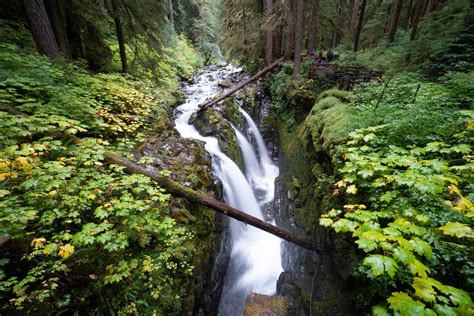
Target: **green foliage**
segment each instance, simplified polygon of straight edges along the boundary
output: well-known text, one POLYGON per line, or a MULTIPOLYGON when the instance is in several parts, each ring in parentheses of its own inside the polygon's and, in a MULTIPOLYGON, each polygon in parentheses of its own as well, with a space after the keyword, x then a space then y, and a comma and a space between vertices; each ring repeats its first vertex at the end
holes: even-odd
MULTIPOLYGON (((79 67, 20 51, 14 44, 2 44, 0 51, 0 216, 0 313, 31 313, 48 314, 72 311, 87 314, 129 313, 146 314, 180 314, 192 280, 195 246, 191 242, 195 237, 191 226, 179 226, 171 216, 169 195, 148 177, 126 174, 122 167, 106 164, 103 157, 105 151, 114 151, 130 158, 133 146, 143 139, 151 121, 168 114, 169 110, 163 100, 171 99, 172 85, 157 86, 150 81, 117 74, 90 74, 79 67), (82 138, 80 146, 70 141, 76 135, 82 138), (21 111, 27 115, 14 115, 13 111, 21 111)), ((176 58, 168 70, 175 78, 191 73, 193 62, 176 59, 196 56, 183 38, 177 45, 182 51, 173 53, 176 58)))
POLYGON ((251 71, 258 69, 261 64, 264 45, 262 33, 262 28, 264 21, 262 4, 259 1, 245 0, 237 2, 228 0, 224 0, 222 8, 224 12, 223 23, 224 34, 222 44, 226 55, 229 59, 238 61, 245 65, 251 71))
POLYGON ((358 113, 357 118, 352 124, 353 128, 388 124, 387 128, 379 140, 388 144, 421 144, 432 141, 439 141, 452 134, 461 128, 464 119, 457 110, 469 102, 472 89, 471 78, 472 74, 451 73, 451 78, 446 78, 442 84, 424 82, 415 75, 409 73, 394 76, 386 85, 385 93, 380 97, 385 86, 380 84, 368 84, 355 86, 354 95, 354 107, 358 113))
MULTIPOLYGON (((473 254, 471 244, 473 236, 472 231, 473 204, 464 196, 472 194, 472 147, 466 141, 473 133, 471 120, 462 132, 445 136, 444 141, 430 142, 420 146, 415 145, 400 147, 387 140, 386 135, 393 127, 388 124, 371 127, 351 133, 346 150, 344 167, 340 169, 343 178, 335 186, 335 195, 344 194, 346 205, 341 209, 334 209, 321 217, 320 225, 333 228, 336 232, 347 232, 352 234, 358 247, 366 254, 358 271, 367 277, 369 284, 377 284, 385 289, 376 295, 379 300, 387 299, 389 308, 403 315, 434 315, 441 311, 467 315, 473 303, 467 291, 472 285, 472 271, 468 260, 473 254), (392 292, 388 298, 382 295, 392 292)), ((431 139, 425 135, 424 140, 431 139)))
POLYGON ((278 116, 286 122, 287 127, 293 128, 304 119, 313 106, 320 93, 332 87, 333 82, 323 77, 307 80, 294 81, 292 77, 292 63, 284 63, 282 71, 272 76, 269 87, 272 97, 272 107, 278 116))
POLYGON ((422 18, 418 26, 418 33, 415 40, 410 41, 411 30, 399 26, 395 41, 392 45, 388 45, 385 39, 384 29, 379 26, 388 23, 386 13, 383 8, 390 8, 391 2, 386 0, 379 8, 368 9, 369 17, 363 29, 361 41, 363 49, 355 53, 348 50, 342 51, 338 63, 351 66, 358 65, 373 69, 383 70, 389 74, 395 74, 402 70, 421 71, 424 75, 439 77, 449 71, 472 71, 472 26, 473 12, 469 8, 469 0, 457 0, 446 4, 439 10, 433 12, 422 18))

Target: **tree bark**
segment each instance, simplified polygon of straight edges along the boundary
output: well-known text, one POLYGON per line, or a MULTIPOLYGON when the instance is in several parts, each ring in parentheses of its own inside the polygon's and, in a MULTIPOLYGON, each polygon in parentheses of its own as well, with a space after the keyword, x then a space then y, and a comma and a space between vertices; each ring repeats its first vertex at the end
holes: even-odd
POLYGON ((354 46, 353 50, 355 53, 358 49, 360 36, 362 28, 365 10, 367 2, 367 0, 362 0, 359 17, 358 23, 355 36, 354 42, 354 46))
POLYGON ((303 33, 304 11, 304 0, 297 0, 296 5, 297 3, 296 12, 295 39, 294 60, 294 64, 293 79, 297 80, 301 79, 301 71, 300 67, 301 65, 302 41, 303 33))
POLYGON ((84 56, 84 52, 82 42, 80 23, 77 16, 74 14, 72 4, 71 2, 66 2, 65 5, 66 30, 67 36, 69 40, 72 57, 74 59, 79 59, 84 56))
POLYGON ((267 20, 266 31, 266 45, 265 56, 266 64, 269 65, 272 63, 273 57, 273 24, 271 21, 271 17, 273 9, 273 1, 271 0, 266 0, 265 4, 265 16, 267 20))
POLYGON ((403 2, 402 0, 395 0, 393 11, 393 13, 388 32, 388 41, 389 43, 393 43, 395 36, 395 34, 397 29, 403 2))
POLYGON ((418 28, 418 24, 423 14, 424 8, 425 10, 425 5, 426 1, 424 0, 418 0, 417 3, 416 9, 415 9, 412 27, 412 30, 410 36, 410 41, 412 41, 416 39, 417 32, 418 28))
POLYGON ((404 9, 406 10, 401 10, 405 13, 401 14, 401 27, 406 30, 407 29, 408 29, 410 18, 411 15, 410 15, 413 2, 413 0, 410 0, 408 6, 404 9))
POLYGON ((318 29, 318 18, 319 4, 319 0, 312 0, 312 6, 311 19, 308 37, 307 52, 310 56, 314 54, 315 52, 316 44, 318 29))
POLYGON ((66 31, 66 21, 62 9, 58 0, 46 0, 46 6, 55 38, 63 55, 68 59, 72 59, 72 55, 68 37, 66 31))
POLYGON ((294 47, 295 33, 295 12, 294 8, 295 6, 293 1, 289 1, 288 5, 289 5, 287 13, 287 21, 285 50, 285 55, 284 53, 285 60, 291 60, 293 52, 294 47))
POLYGON ((357 28, 357 21, 359 11, 360 1, 361 0, 354 0, 352 11, 352 13, 350 25, 350 30, 351 40, 354 41, 357 28))
POLYGON ((173 0, 169 0, 169 11, 170 21, 173 31, 175 31, 174 13, 173 2, 173 0))
POLYGON ((60 56, 60 51, 53 32, 46 10, 43 0, 24 0, 23 2, 25 11, 28 18, 30 29, 39 53, 47 56, 50 58, 56 58, 60 56))
POLYGON ((333 26, 332 43, 331 47, 333 48, 337 46, 340 40, 340 29, 337 27, 340 26, 342 23, 341 14, 342 8, 341 4, 341 0, 338 0, 336 3, 336 14, 335 18, 336 22, 333 26))
MULTIPOLYGON (((423 14, 424 9, 426 0, 418 0, 414 11, 414 15, 412 24, 412 28, 410 36, 410 42, 415 40, 417 34, 418 24, 423 14)), ((405 58, 405 62, 409 62, 411 58, 411 54, 412 53, 408 52, 405 58)))
POLYGON ((122 26, 120 19, 117 5, 116 0, 112 0, 112 5, 113 15, 116 31, 117 39, 118 39, 120 55, 122 67, 122 72, 127 74, 128 70, 128 65, 127 63, 126 54, 124 38, 122 26))
MULTIPOLYGON (((125 167, 128 172, 142 174, 154 180, 168 192, 177 196, 183 197, 189 201, 197 203, 208 207, 218 212, 235 219, 267 232, 309 250, 314 251, 320 255, 326 252, 324 249, 316 247, 315 242, 301 238, 292 233, 275 226, 215 199, 209 197, 202 193, 193 190, 181 184, 143 166, 120 157, 110 152, 104 152, 104 158, 107 162, 119 165, 125 167)), ((84 144, 81 138, 71 134, 65 133, 61 131, 56 134, 50 136, 65 139, 77 145, 84 144)), ((0 104, 0 109, 12 115, 28 117, 28 115, 15 109, 15 108, 4 104, 0 104)), ((0 239, 0 246, 2 246, 1 241, 0 239)))
POLYGON ((256 80, 275 67, 282 62, 284 58, 282 57, 277 60, 263 69, 246 81, 239 84, 224 94, 220 96, 219 97, 203 103, 198 106, 200 108, 199 109, 196 114, 199 114, 207 108, 212 106, 225 99, 230 96, 244 87, 248 84, 256 80))
MULTIPOLYGON (((278 24, 277 22, 275 26, 274 24, 273 39, 273 59, 277 59, 281 57, 282 53, 282 26, 281 19, 278 19, 278 24)), ((274 8, 277 12, 281 12, 281 11, 283 7, 283 0, 276 0, 274 3, 274 8)))
POLYGON ((189 201, 197 203, 208 207, 218 212, 255 227, 307 249, 314 251, 319 254, 323 253, 322 249, 316 247, 314 242, 299 237, 291 233, 248 214, 242 211, 228 205, 222 202, 209 197, 201 193, 197 192, 161 175, 155 171, 152 171, 138 164, 128 161, 109 152, 104 153, 105 159, 109 162, 125 167, 128 172, 142 174, 149 177, 156 182, 170 193, 184 198, 189 201))

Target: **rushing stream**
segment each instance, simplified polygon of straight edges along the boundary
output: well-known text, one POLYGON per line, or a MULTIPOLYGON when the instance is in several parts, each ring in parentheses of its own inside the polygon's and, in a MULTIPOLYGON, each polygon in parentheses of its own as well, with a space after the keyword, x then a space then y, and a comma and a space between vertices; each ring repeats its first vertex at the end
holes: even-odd
MULTIPOLYGON (((278 174, 278 169, 271 160, 261 135, 255 123, 241 107, 240 111, 245 123, 243 132, 234 128, 244 160, 245 167, 243 171, 228 157, 220 150, 217 139, 213 137, 205 137, 200 134, 193 125, 189 124, 189 118, 198 109, 198 105, 207 99, 219 93, 218 82, 242 70, 230 65, 219 68, 211 68, 197 76, 193 83, 187 85, 185 92, 187 96, 186 102, 177 109, 176 128, 182 136, 204 141, 206 150, 211 154, 213 161, 213 173, 222 181, 225 202, 258 218, 263 219, 261 207, 266 203, 271 202, 274 197, 274 181, 278 174)), ((232 249, 230 262, 227 270, 223 292, 219 308, 219 315, 226 316, 241 315, 246 296, 250 291, 270 295, 275 294, 277 278, 282 271, 280 251, 280 239, 272 235, 232 219, 231 223, 232 249)))

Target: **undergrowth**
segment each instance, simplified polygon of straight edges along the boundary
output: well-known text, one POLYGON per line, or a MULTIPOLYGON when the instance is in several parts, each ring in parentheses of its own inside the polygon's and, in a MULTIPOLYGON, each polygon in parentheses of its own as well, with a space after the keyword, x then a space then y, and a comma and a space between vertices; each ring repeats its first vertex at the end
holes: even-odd
MULTIPOLYGON (((339 147, 339 152, 343 152, 344 166, 338 170, 339 180, 334 186, 332 194, 337 200, 335 207, 320 218, 320 225, 328 227, 339 233, 350 233, 363 258, 354 274, 364 288, 357 299, 359 312, 386 316, 390 311, 402 315, 468 315, 473 311, 470 294, 473 290, 472 241, 474 237, 472 227, 474 188, 473 158, 472 154, 473 114, 466 106, 472 103, 472 73, 450 73, 442 78, 443 84, 423 81, 416 74, 401 74, 393 77, 386 87, 382 84, 358 85, 353 94, 353 101, 345 106, 352 109, 350 120, 346 120, 345 130, 353 131, 339 147)), ((320 98, 327 103, 332 94, 327 93, 320 98)), ((311 113, 324 105, 320 102, 311 113)), ((323 135, 318 141, 330 138, 323 135)), ((339 97, 336 106, 343 101, 339 97)))
POLYGON ((178 225, 170 215, 170 195, 145 176, 125 174, 123 168, 105 163, 104 151, 113 151, 132 160, 131 150, 136 144, 144 140, 154 121, 168 114, 171 109, 168 104, 181 76, 189 75, 196 64, 194 59, 184 59, 194 53, 185 41, 177 44, 179 49, 166 57, 156 73, 145 79, 114 73, 91 74, 80 67, 60 60, 53 61, 21 48, 13 41, 0 44, 0 298, 0 313, 37 313, 41 314, 64 313, 73 310, 77 313, 92 314, 127 313, 138 314, 176 314, 180 312, 192 278, 193 268, 194 230, 189 226, 178 225), (75 136, 83 140, 79 143, 72 141, 75 136))

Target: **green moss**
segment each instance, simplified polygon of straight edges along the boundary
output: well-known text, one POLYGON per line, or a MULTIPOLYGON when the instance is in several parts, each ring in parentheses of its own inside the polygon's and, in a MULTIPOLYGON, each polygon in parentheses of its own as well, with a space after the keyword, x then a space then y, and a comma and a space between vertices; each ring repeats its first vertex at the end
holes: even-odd
POLYGON ((200 114, 196 119, 194 123, 195 126, 202 135, 207 136, 215 136, 218 140, 220 149, 228 156, 243 170, 244 163, 236 135, 229 121, 218 111, 215 109, 209 108, 200 114))
POLYGON ((353 130, 353 126, 352 121, 355 115, 355 111, 350 106, 348 102, 351 100, 351 96, 348 92, 332 89, 321 94, 318 98, 319 99, 313 107, 310 113, 302 125, 298 137, 302 140, 306 140, 310 136, 315 151, 325 151, 332 155, 337 145, 342 143, 347 137, 349 132, 353 130))
POLYGON ((352 93, 347 91, 335 89, 330 89, 323 92, 318 96, 317 101, 319 101, 327 97, 332 96, 337 98, 343 101, 344 102, 351 102, 353 98, 352 97, 352 93))

